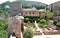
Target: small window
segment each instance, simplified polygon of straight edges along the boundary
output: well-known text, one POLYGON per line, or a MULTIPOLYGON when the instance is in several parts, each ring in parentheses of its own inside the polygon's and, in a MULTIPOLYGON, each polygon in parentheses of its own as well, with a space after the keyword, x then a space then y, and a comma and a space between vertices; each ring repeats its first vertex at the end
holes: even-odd
POLYGON ((31 14, 31 12, 28 13, 31 14))
POLYGON ((33 13, 34 15, 34 12, 33 13))
POLYGON ((41 14, 41 12, 38 13, 41 14))
POLYGON ((12 36, 16 36, 14 32, 13 32, 12 36))
POLYGON ((27 15, 27 12, 26 13, 27 15))

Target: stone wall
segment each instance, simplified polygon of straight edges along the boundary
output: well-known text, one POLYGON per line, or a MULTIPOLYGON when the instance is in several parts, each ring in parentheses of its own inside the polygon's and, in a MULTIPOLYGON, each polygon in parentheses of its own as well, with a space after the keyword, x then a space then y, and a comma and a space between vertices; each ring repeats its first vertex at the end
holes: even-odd
POLYGON ((23 25, 23 21, 24 17, 20 16, 16 16, 14 17, 10 17, 8 23, 8 32, 9 36, 13 34, 14 32, 17 38, 20 37, 21 37, 21 33, 23 29, 22 25, 23 27, 22 23, 23 25), (22 30, 21 31, 21 29, 22 29, 22 30))

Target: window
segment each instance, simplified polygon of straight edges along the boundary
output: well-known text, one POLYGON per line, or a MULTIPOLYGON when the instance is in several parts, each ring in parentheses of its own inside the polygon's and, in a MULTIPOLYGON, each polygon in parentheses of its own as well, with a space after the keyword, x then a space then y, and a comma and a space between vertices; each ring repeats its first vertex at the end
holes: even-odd
POLYGON ((34 12, 33 13, 34 15, 34 12))
POLYGON ((27 12, 26 13, 27 15, 27 12))
POLYGON ((31 14, 31 12, 28 13, 31 14))
POLYGON ((41 14, 41 12, 38 13, 41 14))

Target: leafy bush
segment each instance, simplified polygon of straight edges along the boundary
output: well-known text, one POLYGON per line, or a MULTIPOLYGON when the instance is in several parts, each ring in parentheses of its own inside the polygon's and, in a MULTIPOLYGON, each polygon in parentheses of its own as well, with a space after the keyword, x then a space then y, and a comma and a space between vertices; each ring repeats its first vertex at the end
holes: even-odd
POLYGON ((3 30, 1 31, 0 32, 0 38, 8 38, 8 31, 3 30))
POLYGON ((32 38, 33 36, 33 32, 31 28, 27 28, 24 32, 23 34, 24 38, 32 38))
POLYGON ((24 22, 26 23, 30 23, 30 19, 29 18, 25 18, 24 22))
POLYGON ((50 13, 46 12, 46 17, 50 19, 51 18, 53 17, 54 13, 50 12, 48 12, 50 13))
POLYGON ((57 27, 60 27, 60 22, 58 22, 56 23, 57 27))
POLYGON ((44 28, 47 26, 44 24, 39 23, 39 27, 44 28))
POLYGON ((8 26, 8 22, 5 20, 0 20, 0 30, 6 30, 8 26))
POLYGON ((56 25, 57 21, 54 21, 53 24, 56 25))
POLYGON ((45 19, 41 19, 40 22, 41 23, 45 24, 47 21, 45 19))
POLYGON ((0 20, 0 38, 8 38, 8 31, 7 30, 8 24, 7 20, 0 20))
POLYGON ((40 18, 35 17, 33 18, 25 18, 24 22, 27 23, 34 23, 36 20, 38 23, 40 18))

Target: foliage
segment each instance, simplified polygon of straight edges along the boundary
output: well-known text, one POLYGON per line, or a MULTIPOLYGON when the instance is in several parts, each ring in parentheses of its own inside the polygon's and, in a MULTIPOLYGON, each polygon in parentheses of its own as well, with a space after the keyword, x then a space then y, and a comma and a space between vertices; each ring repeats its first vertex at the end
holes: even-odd
POLYGON ((9 8, 9 3, 11 2, 8 1, 6 2, 5 2, 1 4, 0 5, 0 16, 3 15, 4 16, 5 15, 7 17, 9 13, 9 9, 8 6, 9 8), (6 8, 6 6, 7 6, 7 7, 6 8))
POLYGON ((56 25, 58 21, 55 20, 53 23, 55 25, 56 25))
POLYGON ((0 30, 6 30, 8 25, 8 22, 5 20, 0 20, 0 30))
POLYGON ((27 28, 24 32, 23 34, 24 38, 32 38, 33 36, 33 32, 31 28, 27 28))
POLYGON ((46 12, 46 17, 49 18, 49 19, 53 17, 54 13, 50 12, 46 12))
POLYGON ((60 22, 57 22, 56 24, 59 28, 60 26, 60 22))
POLYGON ((8 38, 8 31, 7 30, 8 24, 7 20, 0 20, 0 38, 8 38))
POLYGON ((37 23, 46 23, 47 21, 47 19, 45 18, 38 18, 36 17, 32 18, 28 18, 26 17, 24 21, 26 23, 35 23, 33 22, 37 21, 37 23))
POLYGON ((47 21, 45 19, 41 19, 40 22, 40 23, 45 24, 47 21))
POLYGON ((36 20, 38 23, 38 18, 31 18, 33 19, 30 18, 32 23, 34 23, 36 20))
POLYGON ((26 8, 30 8, 35 7, 39 9, 41 8, 45 8, 46 6, 46 4, 40 2, 32 1, 23 1, 22 4, 23 7, 26 8))
POLYGON ((44 28, 46 27, 48 22, 46 18, 39 19, 39 23, 38 21, 39 27, 44 28))
POLYGON ((1 31, 0 32, 0 38, 8 38, 8 31, 3 30, 1 31))
POLYGON ((56 20, 55 20, 53 24, 58 27, 60 27, 60 21, 56 20))
POLYGON ((26 23, 30 23, 30 19, 29 18, 25 18, 25 20, 24 20, 26 23))
POLYGON ((40 5, 37 6, 35 5, 34 7, 39 10, 40 9, 45 9, 45 6, 41 6, 43 5, 39 6, 40 5))
POLYGON ((44 24, 39 23, 39 27, 44 28, 47 26, 44 24))
POLYGON ((47 22, 48 27, 49 26, 53 25, 53 23, 49 22, 47 22))
POLYGON ((22 9, 23 8, 32 8, 32 7, 29 3, 29 6, 27 3, 23 3, 22 9))

